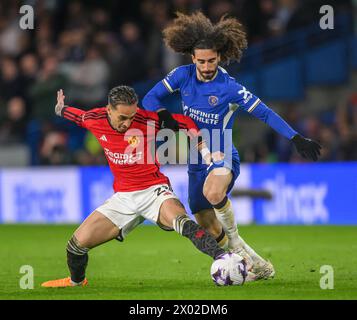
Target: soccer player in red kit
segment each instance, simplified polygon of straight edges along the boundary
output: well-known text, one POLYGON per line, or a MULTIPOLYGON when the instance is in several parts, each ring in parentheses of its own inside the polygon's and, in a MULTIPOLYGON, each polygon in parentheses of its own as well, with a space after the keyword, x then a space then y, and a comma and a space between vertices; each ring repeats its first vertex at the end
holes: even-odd
MULTIPOLYGON (((92 132, 103 148, 112 173, 114 177, 114 195, 87 217, 72 236, 67 245, 67 262, 71 277, 44 282, 42 287, 60 287, 85 286, 87 282, 85 271, 88 261, 88 250, 113 239, 123 240, 128 232, 146 219, 156 224, 165 230, 174 230, 189 239, 202 252, 209 255, 214 259, 226 253, 208 232, 189 218, 183 206, 171 189, 169 179, 161 173, 154 154, 148 152, 150 144, 155 144, 155 137, 160 128, 165 128, 165 122, 158 113, 142 110, 137 107, 138 97, 132 88, 125 86, 119 86, 112 89, 109 93, 107 106, 86 111, 64 105, 64 95, 62 90, 58 91, 57 96, 56 114, 63 117, 92 132)), ((173 115, 181 129, 190 129, 190 137, 198 136, 198 130, 191 118, 181 115, 173 115)), ((201 141, 198 147, 204 154, 201 141)), ((245 269, 244 278, 247 273, 245 269)))

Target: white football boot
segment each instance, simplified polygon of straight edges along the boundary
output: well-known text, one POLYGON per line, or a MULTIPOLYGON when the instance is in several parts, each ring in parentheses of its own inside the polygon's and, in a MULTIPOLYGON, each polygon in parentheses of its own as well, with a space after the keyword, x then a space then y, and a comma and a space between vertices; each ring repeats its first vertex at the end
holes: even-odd
POLYGON ((256 254, 253 257, 248 253, 249 249, 254 253, 255 253, 244 241, 244 246, 237 246, 233 249, 231 251, 238 254, 243 257, 247 265, 248 276, 246 281, 254 281, 256 280, 273 278, 275 275, 275 271, 273 266, 271 262, 265 260, 256 254), (245 247, 247 247, 247 251, 245 247))
POLYGON ((246 267, 248 272, 252 271, 254 264, 253 260, 244 248, 240 247, 241 248, 237 248, 234 250, 232 250, 230 251, 239 255, 244 259, 246 263, 246 267))
POLYGON ((262 279, 266 280, 274 277, 275 275, 275 271, 273 266, 271 262, 269 261, 267 261, 263 260, 265 261, 260 261, 256 263, 254 263, 251 272, 255 274, 256 278, 255 280, 259 280, 262 279))

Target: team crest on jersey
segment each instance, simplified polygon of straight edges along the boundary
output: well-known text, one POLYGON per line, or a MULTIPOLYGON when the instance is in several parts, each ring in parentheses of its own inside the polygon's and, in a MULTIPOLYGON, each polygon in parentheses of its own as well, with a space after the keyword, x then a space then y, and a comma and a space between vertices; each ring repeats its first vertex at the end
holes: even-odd
POLYGON ((130 138, 129 136, 128 142, 132 147, 136 147, 140 142, 139 138, 136 136, 131 136, 130 138))
POLYGON ((211 106, 216 106, 218 102, 218 97, 214 96, 209 96, 208 101, 211 106))

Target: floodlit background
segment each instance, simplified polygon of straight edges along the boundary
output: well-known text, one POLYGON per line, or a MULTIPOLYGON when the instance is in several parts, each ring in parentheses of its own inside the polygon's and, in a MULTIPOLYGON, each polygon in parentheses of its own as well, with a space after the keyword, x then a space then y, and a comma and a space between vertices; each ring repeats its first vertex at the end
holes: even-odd
MULTIPOLYGON (((242 224, 357 224, 357 10, 357 1, 250 0, 220 1, 181 0, 163 1, 154 0, 132 1, 54 1, 0 1, 0 223, 79 223, 95 208, 111 195, 112 178, 100 146, 91 134, 54 115, 57 89, 64 88, 67 104, 85 109, 105 105, 107 92, 111 87, 121 84, 133 85, 142 100, 147 91, 168 72, 178 65, 190 63, 188 59, 170 51, 163 45, 161 31, 173 19, 175 11, 188 13, 200 9, 216 22, 224 13, 239 18, 248 31, 249 47, 240 64, 233 63, 225 68, 240 82, 286 119, 301 134, 321 142, 324 148, 319 163, 309 163, 297 155, 290 142, 274 133, 272 129, 246 114, 239 114, 234 127, 234 141, 242 159, 242 170, 234 191, 234 204, 238 222, 242 224), (35 21, 33 30, 22 30, 19 26, 21 15, 18 10, 25 4, 34 7, 35 21), (320 23, 323 14, 319 12, 322 5, 331 5, 334 10, 334 29, 321 30, 320 23), (259 191, 256 197, 242 196, 242 190, 259 191)), ((171 180, 176 193, 187 207, 187 166, 162 166, 171 180)), ((178 113, 182 110, 178 97, 173 96, 166 102, 170 110, 178 113)), ((182 143, 181 152, 185 151, 182 143)))

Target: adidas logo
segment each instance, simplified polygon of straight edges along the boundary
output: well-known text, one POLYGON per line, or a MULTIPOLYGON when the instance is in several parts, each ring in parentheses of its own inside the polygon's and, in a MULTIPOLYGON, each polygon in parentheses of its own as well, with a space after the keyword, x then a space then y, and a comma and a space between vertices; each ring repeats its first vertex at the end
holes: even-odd
POLYGON ((105 135, 102 135, 100 138, 100 140, 107 141, 107 139, 105 135))

